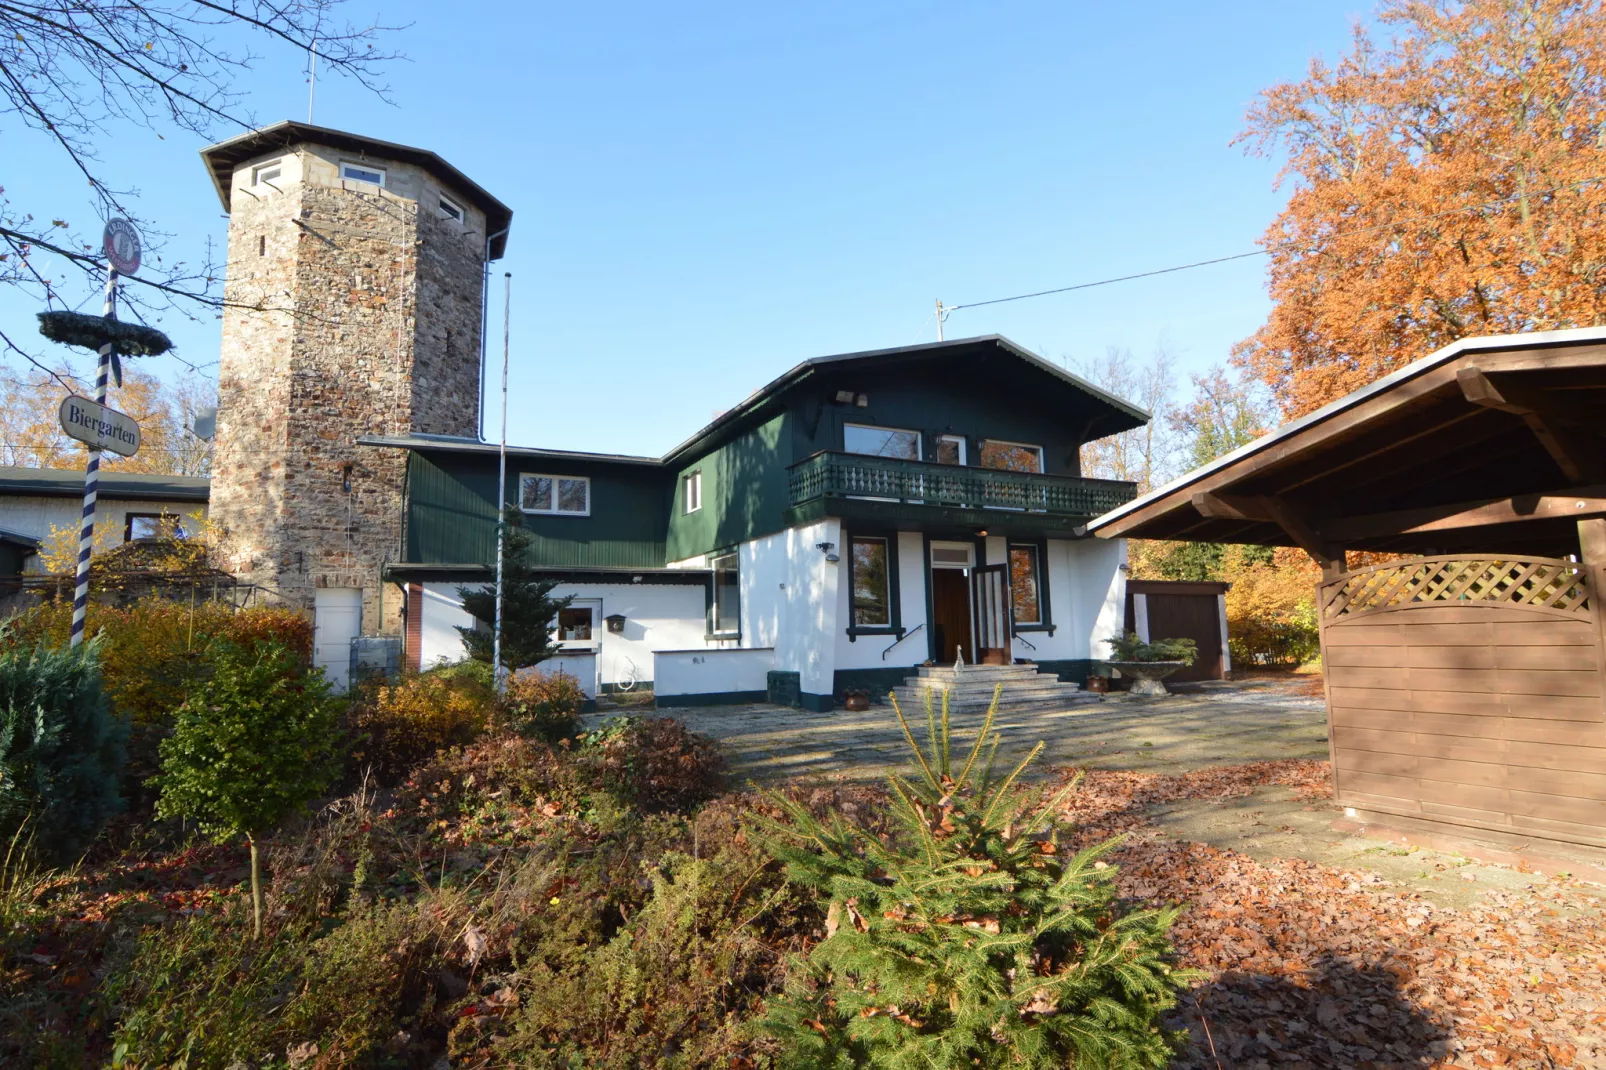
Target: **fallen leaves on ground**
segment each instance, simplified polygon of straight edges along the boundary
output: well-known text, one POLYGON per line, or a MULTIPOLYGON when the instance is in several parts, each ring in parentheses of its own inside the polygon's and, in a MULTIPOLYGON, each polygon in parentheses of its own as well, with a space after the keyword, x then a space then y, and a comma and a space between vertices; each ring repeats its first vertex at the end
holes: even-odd
POLYGON ((1229 798, 1269 784, 1290 786, 1307 798, 1327 796, 1327 762, 1260 762, 1175 776, 1089 771, 1067 808, 1083 845, 1123 832, 1129 837, 1115 855, 1122 894, 1150 903, 1189 902, 1173 933, 1183 965, 1207 972, 1171 1023, 1190 1033, 1190 1047, 1176 1065, 1187 1068, 1328 1067, 1606 1067, 1606 944, 1599 907, 1576 882, 1554 878, 1527 890, 1489 892, 1468 910, 1440 908, 1416 892, 1395 888, 1372 872, 1343 870, 1298 859, 1258 861, 1229 850, 1164 839, 1145 827, 1143 807, 1180 798, 1229 798))

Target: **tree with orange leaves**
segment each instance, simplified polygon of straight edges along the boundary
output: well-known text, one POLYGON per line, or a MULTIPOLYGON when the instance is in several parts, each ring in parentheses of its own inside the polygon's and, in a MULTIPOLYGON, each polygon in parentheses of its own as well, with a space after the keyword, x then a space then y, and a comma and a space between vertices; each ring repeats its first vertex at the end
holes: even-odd
MULTIPOLYGON (((123 385, 112 394, 110 406, 131 416, 140 424, 143 439, 140 452, 128 459, 109 452, 102 453, 102 469, 126 472, 204 476, 210 473, 211 444, 197 438, 188 430, 201 407, 216 404, 215 386, 198 375, 171 385, 139 370, 125 367, 123 385)), ((32 370, 22 372, 0 363, 0 465, 32 467, 79 469, 85 464, 85 447, 62 432, 58 418, 58 405, 69 392, 92 398, 93 384, 81 381, 64 365, 52 376, 32 370)))
POLYGON ((1598 0, 1385 0, 1379 20, 1394 36, 1384 45, 1357 27, 1353 50, 1332 68, 1314 60, 1305 79, 1267 89, 1250 112, 1244 138, 1262 152, 1285 150, 1294 187, 1289 203, 1261 241, 1270 255, 1269 287, 1276 306, 1264 326, 1235 349, 1236 360, 1270 385, 1288 418, 1298 417, 1461 337, 1595 325, 1606 322, 1606 7, 1598 0))

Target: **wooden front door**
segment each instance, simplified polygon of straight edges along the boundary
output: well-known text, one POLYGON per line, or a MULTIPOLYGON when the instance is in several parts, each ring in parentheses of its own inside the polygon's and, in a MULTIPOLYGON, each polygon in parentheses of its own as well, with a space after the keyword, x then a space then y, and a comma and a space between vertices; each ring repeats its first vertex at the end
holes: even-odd
POLYGON ((936 659, 940 664, 951 665, 957 660, 962 649, 968 662, 974 658, 970 637, 970 623, 971 619, 969 589, 966 573, 961 569, 936 568, 931 571, 933 613, 936 659))
POLYGON ((977 567, 971 571, 971 580, 974 627, 978 652, 976 662, 980 664, 1005 665, 1011 662, 1012 621, 1008 567, 1004 564, 977 567))

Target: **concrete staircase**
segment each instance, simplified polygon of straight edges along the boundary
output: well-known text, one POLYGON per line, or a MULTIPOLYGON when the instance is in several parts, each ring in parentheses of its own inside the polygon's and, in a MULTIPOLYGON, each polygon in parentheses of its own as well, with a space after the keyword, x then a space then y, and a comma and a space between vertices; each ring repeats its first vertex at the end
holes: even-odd
POLYGON ((916 677, 908 677, 903 685, 893 689, 898 701, 907 715, 923 714, 926 691, 931 691, 935 708, 940 710, 943 695, 948 694, 950 715, 985 713, 998 685, 1003 685, 999 708, 1003 712, 1070 708, 1100 702, 1100 696, 1083 692, 1078 684, 1060 681, 1055 673, 1040 672, 1034 664, 1001 666, 985 665, 964 667, 957 670, 952 666, 923 666, 916 677))

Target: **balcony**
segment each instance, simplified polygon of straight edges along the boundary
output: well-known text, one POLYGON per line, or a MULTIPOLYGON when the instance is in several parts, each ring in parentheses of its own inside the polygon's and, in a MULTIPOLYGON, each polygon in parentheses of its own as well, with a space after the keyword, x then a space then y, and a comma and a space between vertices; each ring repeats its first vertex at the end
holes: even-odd
POLYGON ((1052 532, 1067 531, 1134 499, 1137 487, 1133 483, 938 464, 834 452, 819 452, 789 467, 789 502, 794 523, 821 515, 848 516, 915 523, 928 522, 1052 532))

